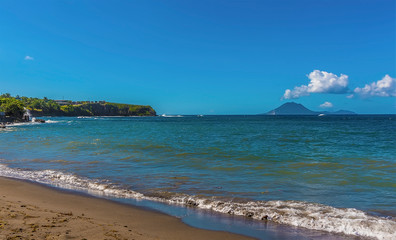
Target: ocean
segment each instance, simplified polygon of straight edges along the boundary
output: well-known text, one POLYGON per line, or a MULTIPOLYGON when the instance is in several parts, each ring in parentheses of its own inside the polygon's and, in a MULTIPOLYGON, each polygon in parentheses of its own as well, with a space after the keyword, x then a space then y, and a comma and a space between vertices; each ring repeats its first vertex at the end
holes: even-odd
POLYGON ((0 130, 0 175, 33 181, 64 189, 68 189, 162 211, 180 218, 187 223, 198 227, 235 232, 263 239, 396 239, 396 115, 316 116, 225 116, 174 116, 137 117, 48 117, 45 124, 31 123, 16 124, 0 130))

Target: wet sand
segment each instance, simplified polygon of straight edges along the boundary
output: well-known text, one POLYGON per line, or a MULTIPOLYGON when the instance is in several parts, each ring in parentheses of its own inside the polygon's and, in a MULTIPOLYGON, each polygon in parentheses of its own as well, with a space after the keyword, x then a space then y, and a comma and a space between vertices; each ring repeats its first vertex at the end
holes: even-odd
POLYGON ((0 177, 0 239, 96 239, 168 239, 172 240, 181 239, 251 239, 247 237, 230 233, 205 230, 191 227, 183 223, 180 219, 157 212, 120 204, 107 200, 67 192, 37 184, 24 181, 0 177))

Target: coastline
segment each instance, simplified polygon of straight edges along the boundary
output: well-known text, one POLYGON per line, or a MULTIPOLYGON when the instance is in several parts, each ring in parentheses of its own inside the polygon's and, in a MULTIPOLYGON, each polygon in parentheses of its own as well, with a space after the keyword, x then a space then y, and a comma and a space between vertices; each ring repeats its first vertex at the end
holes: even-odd
MULTIPOLYGON (((152 118, 145 122, 141 119, 123 118, 118 119, 96 118, 89 119, 68 118, 50 118, 45 122, 53 124, 27 123, 16 124, 3 133, 4 143, 1 149, 2 157, 0 167, 1 176, 14 178, 47 186, 56 191, 62 191, 97 197, 127 204, 139 208, 150 209, 179 218, 182 222, 199 229, 209 229, 217 231, 231 232, 260 239, 288 239, 297 237, 325 240, 337 238, 346 239, 364 239, 369 238, 388 239, 393 237, 395 233, 394 212, 366 211, 357 209, 352 206, 343 207, 339 205, 325 204, 312 198, 294 194, 283 200, 262 200, 246 201, 216 198, 226 189, 227 183, 215 182, 220 187, 206 195, 190 194, 183 191, 166 191, 163 195, 145 194, 144 189, 151 185, 152 173, 146 178, 139 179, 148 171, 134 171, 134 177, 125 167, 142 166, 136 159, 153 160, 142 155, 135 155, 135 150, 150 154, 160 161, 154 165, 164 167, 173 165, 160 164, 162 160, 180 165, 186 157, 182 155, 173 162, 173 157, 182 151, 169 147, 169 152, 163 150, 169 143, 157 142, 143 142, 133 145, 109 145, 108 136, 113 136, 115 123, 122 130, 114 134, 123 137, 125 130, 133 131, 137 128, 145 130, 136 133, 139 138, 122 139, 122 143, 132 143, 137 139, 142 139, 146 136, 161 133, 162 129, 153 127, 152 118), (107 133, 97 139, 96 134, 104 126, 109 126, 107 133), (133 178, 114 179, 108 170, 117 171, 116 176, 133 176, 133 178), (81 135, 81 125, 86 126, 88 135, 81 135), (139 188, 138 182, 144 179, 144 188, 139 188), (65 138, 60 140, 58 134, 53 134, 55 129, 65 138), (126 154, 113 155, 113 152, 126 154)), ((196 179, 208 183, 205 178, 187 175, 184 168, 178 172, 171 169, 165 169, 166 174, 159 181, 167 187, 196 186, 189 180, 196 179)), ((350 161, 330 161, 338 159, 324 159, 312 165, 310 158, 305 161, 296 160, 287 166, 299 172, 302 166, 308 169, 317 168, 323 166, 326 170, 329 166, 339 170, 343 166, 355 165, 350 161)), ((182 123, 186 121, 201 125, 202 121, 230 122, 228 117, 195 118, 178 119, 154 118, 154 122, 161 122, 161 128, 168 122, 172 130, 175 121, 182 123)), ((389 163, 372 157, 365 161, 367 167, 389 163)), ((242 121, 247 124, 260 120, 273 120, 273 116, 265 117, 261 116, 242 121)), ((300 119, 288 116, 281 119, 280 123, 288 122, 293 124, 300 119)), ((360 117, 356 117, 342 122, 341 127, 353 121, 361 121, 360 117)), ((313 116, 310 121, 322 126, 322 120, 313 116)), ((272 186, 272 191, 256 192, 260 194, 277 194, 272 186)), ((279 195, 288 193, 288 187, 279 189, 279 195)), ((257 161, 246 156, 244 160, 257 165, 257 161)), ((386 124, 391 119, 385 116, 378 119, 386 124)), ((256 173, 261 174, 267 168, 259 168, 256 173)), ((291 142, 290 146, 296 145, 292 138, 279 141, 287 140, 291 142)), ((302 119, 301 124, 307 123, 307 119, 302 119)), ((206 158, 200 157, 204 164, 206 158)), ((191 142, 195 137, 187 138, 191 142)), ((232 161, 238 165, 241 161, 232 161)), ((235 117, 239 122, 242 117, 235 117)), ((292 182, 287 186, 295 186, 292 182)), ((369 171, 374 168, 364 168, 369 171)))
POLYGON ((231 233, 206 230, 188 226, 179 219, 162 213, 126 205, 107 200, 64 191, 38 184, 12 178, 0 177, 0 206, 0 222, 0 238, 19 237, 23 238, 48 239, 64 239, 68 238, 87 239, 161 239, 253 239, 248 237, 231 233))

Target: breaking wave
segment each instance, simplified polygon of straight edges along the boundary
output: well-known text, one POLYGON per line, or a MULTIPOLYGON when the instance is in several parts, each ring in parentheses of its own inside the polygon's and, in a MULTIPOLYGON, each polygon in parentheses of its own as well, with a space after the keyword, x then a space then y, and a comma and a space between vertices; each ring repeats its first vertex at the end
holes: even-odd
MULTIPOLYGON (((17 126, 22 126, 37 125, 41 125, 42 123, 31 121, 29 122, 24 122, 12 123, 6 126, 10 127, 17 126)), ((62 121, 50 120, 45 120, 45 123, 58 123, 62 121)))
POLYGON ((98 196, 105 196, 123 198, 133 198, 140 199, 144 197, 143 194, 129 190, 125 190, 118 188, 114 185, 105 181, 96 180, 92 180, 87 178, 78 177, 74 175, 60 172, 61 171, 47 170, 33 171, 17 169, 10 168, 0 163, 0 176, 15 178, 20 179, 28 180, 53 186, 67 189, 84 191, 90 194, 98 196))
POLYGON ((163 202, 185 206, 211 210, 222 213, 249 217, 254 219, 268 221, 316 230, 380 239, 396 239, 396 223, 395 219, 372 216, 360 210, 349 208, 336 208, 322 204, 296 201, 259 201, 243 202, 223 201, 214 197, 208 198, 194 196, 183 194, 160 192, 154 196, 148 196, 132 190, 124 189, 107 181, 99 180, 94 180, 56 171, 50 170, 33 171, 10 168, 0 163, 0 176, 10 177, 38 182, 62 188, 83 191, 96 196, 104 196, 120 198, 130 198, 163 202))
POLYGON ((45 123, 58 123, 61 121, 50 120, 46 120, 45 123))
POLYGON ((179 118, 184 116, 180 115, 170 115, 162 114, 161 117, 168 117, 166 118, 179 117, 179 118))
POLYGON ((36 125, 40 125, 42 123, 34 122, 20 122, 18 123, 13 123, 6 125, 7 127, 20 126, 36 125))

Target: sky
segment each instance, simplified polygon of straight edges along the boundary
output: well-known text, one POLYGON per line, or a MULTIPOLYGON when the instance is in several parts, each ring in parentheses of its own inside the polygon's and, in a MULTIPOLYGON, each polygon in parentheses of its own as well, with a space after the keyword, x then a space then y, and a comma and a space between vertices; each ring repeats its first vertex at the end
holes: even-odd
POLYGON ((89 0, 26 1, 2 0, 0 6, 0 93, 41 98, 76 100, 105 100, 111 102, 150 105, 160 114, 252 114, 265 113, 289 101, 300 103, 312 110, 326 110, 333 111, 344 109, 362 113, 396 113, 396 0, 279 0, 215 1, 211 0, 189 1, 149 1, 109 1, 89 0))

